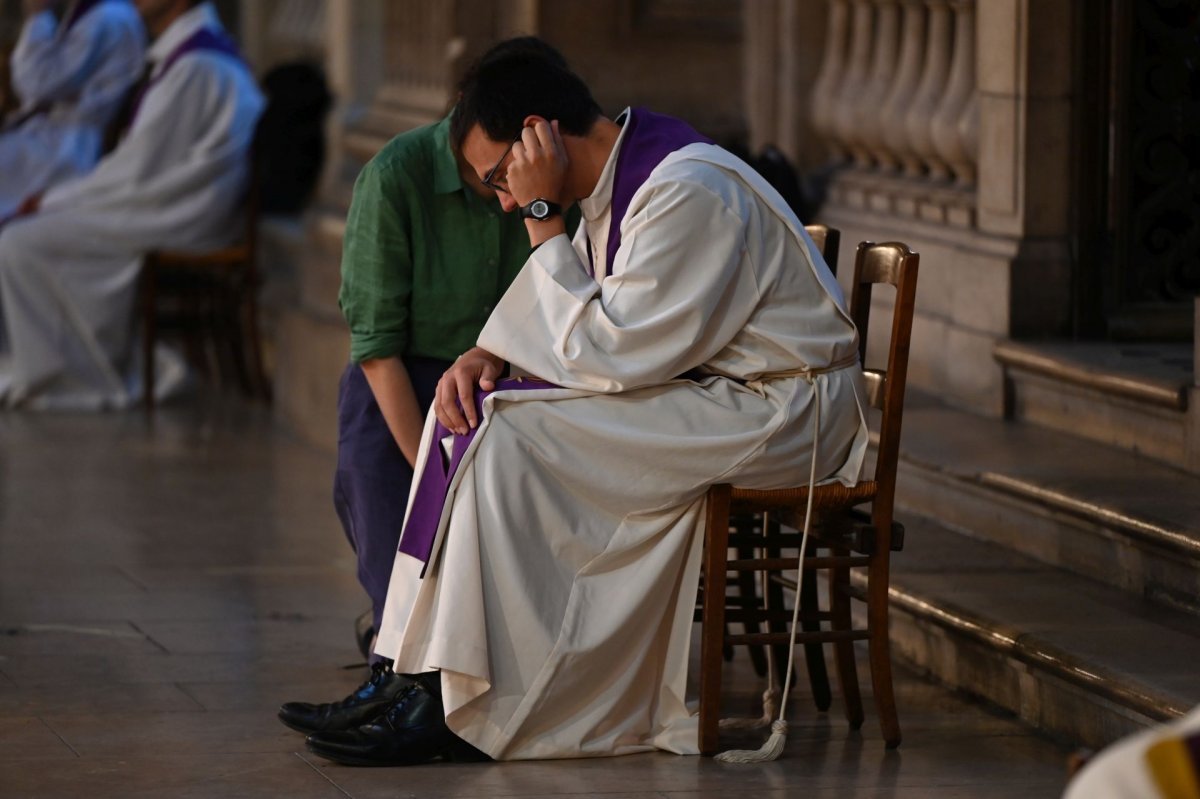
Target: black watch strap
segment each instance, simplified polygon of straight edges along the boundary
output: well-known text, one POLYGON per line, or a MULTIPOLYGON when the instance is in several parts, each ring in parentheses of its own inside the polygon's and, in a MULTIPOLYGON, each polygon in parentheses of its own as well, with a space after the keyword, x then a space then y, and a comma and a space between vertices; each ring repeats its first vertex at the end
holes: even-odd
POLYGON ((519 212, 521 219, 533 219, 539 221, 545 220, 562 213, 562 209, 559 204, 540 198, 536 198, 529 203, 521 207, 519 212))

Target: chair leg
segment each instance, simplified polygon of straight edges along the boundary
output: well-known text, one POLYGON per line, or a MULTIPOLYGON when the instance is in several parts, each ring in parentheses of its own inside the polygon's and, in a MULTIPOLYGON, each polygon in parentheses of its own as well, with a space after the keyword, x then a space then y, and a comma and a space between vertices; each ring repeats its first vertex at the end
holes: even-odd
MULTIPOLYGON (((820 641, 804 644, 806 662, 810 685, 816 707, 820 711, 827 711, 831 705, 832 699, 823 646, 820 641)), ((802 629, 806 632, 820 632, 821 624, 817 615, 820 611, 818 593, 816 582, 816 572, 812 571, 802 580, 801 595, 798 599, 801 603, 800 616, 802 629)), ((810 544, 810 551, 816 550, 810 544)))
POLYGON ((219 321, 215 320, 213 330, 223 363, 230 364, 239 389, 244 396, 255 397, 257 386, 250 372, 246 351, 246 327, 242 291, 238 284, 240 278, 236 273, 222 276, 218 287, 220 299, 214 312, 219 314, 219 321))
POLYGON ((729 485, 716 485, 709 490, 707 498, 704 551, 704 586, 702 616, 699 727, 699 749, 703 755, 714 755, 718 748, 722 662, 727 575, 729 502, 731 489, 729 485))
MULTIPOLYGON (((845 704, 846 717, 852 729, 858 729, 862 726, 864 718, 863 708, 856 667, 854 646, 852 641, 839 641, 834 644, 835 658, 840 686, 845 704)), ((849 590, 849 570, 844 568, 831 569, 829 580, 830 605, 832 618, 832 630, 848 630, 852 628, 849 590)), ((837 551, 838 555, 847 554, 843 551, 837 551)))
POLYGON ((148 258, 142 269, 140 291, 140 300, 142 323, 142 352, 143 408, 147 417, 152 417, 155 410, 155 368, 154 353, 156 345, 157 327, 156 313, 155 267, 152 260, 148 258))
POLYGON ((244 328, 243 335, 244 347, 248 354, 248 366, 251 384, 253 388, 252 395, 270 403, 272 397, 272 386, 265 373, 257 307, 257 281, 248 278, 243 289, 243 319, 244 328))
POLYGON ((902 742, 895 699, 891 665, 888 619, 889 554, 886 550, 876 555, 869 570, 869 583, 867 599, 868 627, 870 635, 868 642, 872 685, 883 738, 888 749, 894 749, 902 742))
MULTIPOLYGON (((741 571, 737 575, 738 606, 744 614, 743 631, 748 634, 761 632, 760 623, 748 621, 748 614, 761 608, 758 591, 755 584, 754 571, 741 571)), ((751 645, 747 647, 755 673, 761 678, 767 675, 767 662, 764 646, 751 645)), ((745 535, 753 529, 753 518, 737 518, 732 521, 732 525, 740 535, 745 535)), ((754 547, 743 545, 737 548, 739 559, 749 559, 755 556, 754 547)))

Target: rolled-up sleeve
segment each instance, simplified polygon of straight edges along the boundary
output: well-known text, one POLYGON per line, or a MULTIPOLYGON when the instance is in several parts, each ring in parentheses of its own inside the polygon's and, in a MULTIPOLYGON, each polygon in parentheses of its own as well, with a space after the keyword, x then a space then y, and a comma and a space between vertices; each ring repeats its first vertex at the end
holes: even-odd
POLYGON ((410 341, 410 303, 412 291, 412 258, 411 235, 406 226, 409 216, 405 211, 406 198, 401 189, 403 175, 387 169, 385 165, 372 161, 364 169, 356 182, 344 236, 339 305, 350 329, 351 339, 351 361, 358 362, 379 358, 403 355, 410 341))

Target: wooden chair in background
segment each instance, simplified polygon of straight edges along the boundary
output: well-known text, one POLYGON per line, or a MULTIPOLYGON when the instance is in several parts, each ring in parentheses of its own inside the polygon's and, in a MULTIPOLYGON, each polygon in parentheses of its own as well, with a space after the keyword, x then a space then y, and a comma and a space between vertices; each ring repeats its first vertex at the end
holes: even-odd
MULTIPOLYGON (((805 557, 802 568, 808 573, 800 598, 804 631, 796 634, 794 643, 819 646, 833 643, 839 681, 851 727, 859 728, 864 718, 855 660, 854 641, 868 641, 870 670, 883 737, 889 749, 899 745, 901 737, 893 690, 888 632, 888 596, 890 553, 902 547, 902 530, 893 520, 894 493, 919 256, 902 243, 863 243, 857 249, 850 310, 860 334, 860 358, 865 361, 872 288, 882 282, 895 286, 895 301, 886 370, 865 370, 869 404, 882 412, 874 478, 847 488, 837 483, 817 486, 813 493, 814 523, 810 536, 810 553, 818 547, 829 549, 830 555, 805 557), (829 611, 817 608, 814 577, 817 570, 828 570, 829 611), (866 602, 866 627, 855 629, 851 617, 851 598, 866 602), (866 571, 866 589, 851 584, 851 570, 866 571), (869 516, 856 508, 867 503, 872 506, 869 516)), ((771 523, 775 516, 790 526, 801 527, 809 492, 807 486, 767 491, 740 489, 722 483, 708 491, 702 601, 702 641, 700 687, 700 749, 705 755, 717 752, 723 652, 729 645, 788 646, 791 611, 779 605, 753 609, 751 618, 768 622, 771 632, 736 634, 727 633, 726 573, 765 573, 774 578, 797 566, 797 556, 781 557, 780 551, 799 551, 801 533, 780 530, 771 523), (762 532, 757 535, 729 534, 731 515, 763 514, 762 532), (758 548, 759 556, 741 557, 746 547, 758 548), (730 561, 728 554, 731 545, 738 549, 738 557, 730 561)))
POLYGON ((232 370, 241 389, 248 396, 270 401, 271 386, 264 372, 256 296, 261 282, 257 264, 260 183, 257 175, 253 175, 245 204, 245 230, 241 242, 226 248, 200 253, 165 250, 150 252, 144 260, 139 289, 139 313, 142 331, 143 361, 143 404, 147 415, 155 410, 155 345, 163 333, 183 338, 189 361, 223 384, 232 370))

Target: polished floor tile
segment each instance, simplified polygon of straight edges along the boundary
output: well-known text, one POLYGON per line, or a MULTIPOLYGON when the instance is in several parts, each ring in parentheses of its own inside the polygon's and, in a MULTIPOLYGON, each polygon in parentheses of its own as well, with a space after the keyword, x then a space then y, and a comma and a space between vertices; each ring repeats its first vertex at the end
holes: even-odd
MULTIPOLYGON (((6 799, 183 797, 189 799, 431 797, 605 797, 609 799, 703 799, 734 796, 782 797, 1054 797, 1063 789, 1066 750, 1012 719, 900 670, 897 689, 905 742, 897 752, 885 750, 870 703, 865 666, 860 668, 867 697, 867 722, 859 732, 847 729, 838 700, 827 714, 815 712, 803 676, 790 709, 791 730, 783 759, 759 766, 729 766, 706 759, 653 754, 606 759, 434 766, 406 769, 355 769, 330 764, 306 753, 302 736, 280 725, 274 713, 285 700, 326 701, 348 694, 365 675, 351 632, 352 620, 367 604, 354 578, 354 562, 329 504, 332 457, 291 440, 262 409, 225 402, 166 408, 150 428, 138 413, 89 416, 0 414, 0 797, 6 799)), ((762 686, 741 652, 727 670, 727 713, 756 714, 762 686)), ((764 736, 750 733, 727 741, 755 747, 764 736)), ((931 559, 925 569, 936 576, 940 565, 931 559)))

